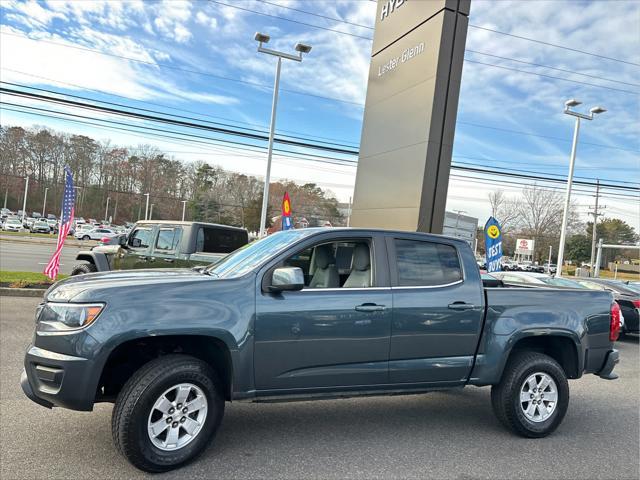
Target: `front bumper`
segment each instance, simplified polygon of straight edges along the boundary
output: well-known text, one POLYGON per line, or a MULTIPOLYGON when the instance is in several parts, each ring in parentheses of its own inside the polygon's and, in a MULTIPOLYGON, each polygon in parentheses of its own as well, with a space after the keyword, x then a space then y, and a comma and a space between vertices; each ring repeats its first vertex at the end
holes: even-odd
POLYGON ((613 373, 613 370, 619 362, 619 353, 617 349, 612 349, 607 353, 604 364, 603 368, 596 374, 604 379, 610 380, 614 380, 618 378, 617 374, 613 373))
POLYGON ((55 406, 84 411, 92 410, 95 398, 97 381, 95 370, 95 364, 92 360, 53 352, 34 346, 30 346, 25 356, 24 369, 21 379, 21 386, 26 396, 33 401, 48 408, 55 406))

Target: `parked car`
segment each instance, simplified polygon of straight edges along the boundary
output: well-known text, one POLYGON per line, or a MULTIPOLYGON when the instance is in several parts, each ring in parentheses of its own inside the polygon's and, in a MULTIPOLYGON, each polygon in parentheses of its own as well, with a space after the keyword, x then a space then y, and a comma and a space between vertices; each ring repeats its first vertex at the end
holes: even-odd
POLYGON ((558 272, 557 271, 557 265, 552 263, 550 265, 547 261, 542 267, 544 271, 541 273, 545 273, 553 275, 558 272))
POLYGON ((33 224, 36 220, 32 217, 26 217, 23 222, 23 227, 29 229, 30 229, 33 224))
POLYGON ((614 280, 595 278, 576 278, 576 281, 588 288, 596 290, 603 290, 612 292, 616 301, 620 306, 624 320, 624 324, 621 333, 623 335, 627 333, 640 333, 640 293, 631 288, 623 282, 614 280))
POLYGON ((30 230, 30 232, 33 233, 47 233, 47 234, 51 232, 51 228, 48 223, 49 222, 38 220, 37 220, 31 225, 30 230))
POLYGON ((38 220, 43 217, 42 216, 39 212, 32 212, 32 213, 31 217, 37 220, 38 220))
POLYGON ((47 214, 47 220, 57 220, 57 219, 56 215, 52 214, 47 214))
POLYGON ((111 245, 94 247, 89 251, 78 252, 76 259, 83 262, 72 268, 71 275, 102 271, 147 268, 177 268, 211 264, 248 243, 248 232, 242 228, 198 222, 160 221, 140 221, 128 236, 122 236, 123 240, 120 245, 111 245))
MULTIPOLYGON (((225 400, 274 401, 381 394, 415 393, 467 386, 492 386, 492 405, 498 419, 513 432, 524 437, 544 437, 560 426, 569 405, 569 379, 591 373, 612 381, 619 354, 612 346, 619 332, 619 308, 608 291, 484 288, 471 250, 465 240, 428 234, 377 230, 332 228, 281 231, 244 247, 206 268, 112 272, 70 277, 50 287, 37 311, 34 338, 26 353, 21 385, 26 396, 38 404, 88 411, 98 402, 113 402, 112 434, 119 451, 135 466, 149 472, 165 471, 187 463, 206 448, 222 422, 225 400)), ((134 228, 173 229, 188 225, 144 222, 134 228)))
POLYGON ((84 218, 82 217, 76 217, 75 220, 76 225, 85 224, 86 222, 84 218))
POLYGON ((491 275, 501 280, 506 284, 517 284, 521 286, 536 286, 562 288, 576 288, 581 289, 585 287, 574 280, 566 278, 558 278, 545 274, 534 272, 492 272, 491 275))
POLYGON ((56 219, 52 219, 48 218, 46 221, 49 226, 53 232, 54 230, 57 232, 58 221, 56 219))
POLYGON ((19 231, 24 228, 22 222, 22 221, 17 218, 7 218, 3 225, 3 230, 8 231, 19 231))
POLYGON ((111 237, 117 235, 116 232, 110 229, 102 228, 92 228, 90 229, 85 229, 79 230, 75 233, 75 237, 80 240, 100 240, 106 237, 111 237))

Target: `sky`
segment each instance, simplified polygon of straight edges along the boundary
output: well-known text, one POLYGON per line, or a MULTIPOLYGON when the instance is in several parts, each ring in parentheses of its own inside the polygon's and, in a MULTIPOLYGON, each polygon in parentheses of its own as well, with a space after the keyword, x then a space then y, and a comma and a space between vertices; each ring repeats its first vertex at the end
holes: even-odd
MULTIPOLYGON (((271 35, 270 48, 291 52, 298 41, 314 46, 301 62, 283 61, 276 132, 355 151, 360 140, 376 4, 368 0, 288 0, 130 1, 0 0, 0 81, 35 87, 248 129, 267 131, 271 108, 275 57, 258 53, 253 33, 260 31, 271 35)), ((453 155, 454 165, 557 177, 567 174, 574 119, 562 113, 564 101, 575 97, 584 103, 576 109, 586 112, 597 104, 608 110, 591 122, 582 122, 575 173, 577 180, 591 181, 599 177, 602 181, 640 189, 640 1, 500 1, 472 0, 453 155)), ((46 126, 59 131, 84 134, 119 145, 152 144, 178 159, 189 161, 203 160, 239 172, 263 176, 266 166, 265 143, 126 119, 127 124, 173 131, 177 139, 113 129, 113 125, 93 126, 40 115, 19 113, 5 103, 0 113, 2 125, 46 126), (188 141, 179 132, 204 135, 221 140, 217 144, 188 141), (250 147, 227 144, 225 140, 247 142, 250 147)), ((272 171, 272 178, 319 183, 345 203, 352 194, 356 170, 353 156, 278 145, 272 171)), ((484 222, 490 212, 487 193, 499 189, 515 199, 523 188, 505 177, 487 176, 452 170, 447 210, 462 210, 484 222)), ((640 231, 640 202, 636 192, 603 189, 601 204, 607 205, 604 216, 622 218, 640 231)), ((5 102, 123 122, 120 117, 0 95, 5 102)), ((580 186, 573 198, 584 221, 593 202, 592 187, 580 186)))

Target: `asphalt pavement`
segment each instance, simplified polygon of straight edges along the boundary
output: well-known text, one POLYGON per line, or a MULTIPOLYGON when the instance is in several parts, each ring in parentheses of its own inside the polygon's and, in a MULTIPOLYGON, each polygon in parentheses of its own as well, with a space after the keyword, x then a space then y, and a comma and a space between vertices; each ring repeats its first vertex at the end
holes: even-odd
MULTIPOLYGON (((3 238, 0 242, 0 270, 35 272, 42 272, 55 250, 55 238, 53 241, 46 243, 35 240, 26 240, 22 239, 16 240, 3 238)), ((61 259, 60 273, 65 274, 70 274, 73 267, 77 262, 75 259, 77 252, 88 247, 81 248, 77 246, 65 245, 62 252, 61 259)))
MULTIPOLYGON (((621 353, 621 363, 616 370, 621 379, 609 382, 592 375, 570 381, 571 403, 563 424, 553 435, 544 439, 526 439, 515 436, 504 429, 492 415, 488 388, 474 388, 422 395, 268 404, 228 403, 222 427, 211 447, 193 464, 153 478, 210 478, 233 479, 274 478, 358 478, 537 479, 639 479, 638 440, 640 436, 640 360, 638 336, 617 343, 621 353)), ((34 326, 33 313, 39 299, 0 297, 0 479, 111 478, 126 479, 148 477, 131 466, 115 451, 110 433, 111 405, 99 404, 91 414, 60 409, 48 410, 29 401, 21 392, 19 382, 24 351, 31 338, 34 326)))

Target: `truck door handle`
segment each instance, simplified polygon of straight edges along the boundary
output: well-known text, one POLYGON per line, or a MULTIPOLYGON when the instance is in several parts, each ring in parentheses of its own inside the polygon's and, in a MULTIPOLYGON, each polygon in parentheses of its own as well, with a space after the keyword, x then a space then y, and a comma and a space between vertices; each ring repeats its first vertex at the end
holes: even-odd
POLYGON ((355 310, 361 312, 374 312, 387 310, 385 305, 380 305, 369 303, 365 304, 363 304, 355 307, 355 310))
POLYGON ((169 263, 173 263, 174 261, 174 259, 170 258, 164 258, 164 260, 163 258, 164 262, 169 263))
POLYGON ((468 310, 475 309, 475 305, 463 302, 455 302, 448 305, 448 308, 454 310, 468 310))
POLYGON ((142 261, 147 261, 148 259, 148 257, 146 256, 139 256, 139 259, 142 261))

